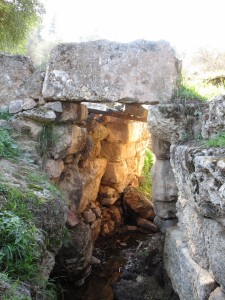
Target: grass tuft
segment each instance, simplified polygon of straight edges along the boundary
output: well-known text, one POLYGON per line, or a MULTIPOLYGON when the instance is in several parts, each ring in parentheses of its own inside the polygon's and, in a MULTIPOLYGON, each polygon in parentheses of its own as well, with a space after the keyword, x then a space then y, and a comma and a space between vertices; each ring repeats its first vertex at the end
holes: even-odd
POLYGON ((176 97, 182 99, 198 100, 203 101, 209 100, 217 96, 225 93, 225 87, 224 82, 221 82, 221 84, 216 85, 209 81, 204 79, 198 78, 183 78, 182 80, 176 97))
POLYGON ((225 132, 222 132, 209 139, 203 142, 204 146, 209 147, 225 147, 225 132))
POLYGON ((4 128, 0 128, 0 158, 3 158, 14 159, 19 156, 19 149, 18 145, 13 138, 12 138, 9 130, 4 128))

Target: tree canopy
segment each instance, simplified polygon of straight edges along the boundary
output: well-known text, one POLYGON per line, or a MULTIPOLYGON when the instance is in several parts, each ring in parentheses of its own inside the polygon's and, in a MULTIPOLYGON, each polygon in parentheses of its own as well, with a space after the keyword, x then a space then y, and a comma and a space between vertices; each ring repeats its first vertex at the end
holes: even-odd
POLYGON ((44 11, 43 5, 37 0, 0 0, 0 51, 12 52, 21 52, 24 48, 26 40, 31 29, 33 27, 37 24, 40 19, 41 15, 44 11))

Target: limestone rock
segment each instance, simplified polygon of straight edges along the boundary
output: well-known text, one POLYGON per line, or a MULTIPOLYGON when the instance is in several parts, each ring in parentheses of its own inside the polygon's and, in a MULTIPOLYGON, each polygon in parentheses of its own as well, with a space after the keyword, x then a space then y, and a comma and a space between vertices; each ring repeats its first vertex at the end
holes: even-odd
POLYGON ((82 178, 76 165, 77 164, 65 164, 65 167, 62 174, 61 175, 59 184, 60 188, 66 192, 70 201, 70 203, 74 205, 76 209, 78 209, 82 195, 83 191, 82 182, 82 178))
POLYGON ((141 218, 139 218, 137 222, 137 224, 138 226, 151 232, 157 232, 159 231, 157 226, 152 222, 148 220, 141 218))
POLYGON ((39 141, 40 135, 42 131, 42 126, 34 121, 30 120, 25 120, 18 118, 13 118, 11 121, 12 128, 16 131, 22 134, 28 134, 30 138, 36 141, 39 141))
POLYGON ((150 133, 162 140, 166 141, 170 143, 180 141, 178 140, 183 140, 186 135, 185 120, 184 116, 179 109, 179 105, 178 107, 177 104, 160 104, 154 105, 149 106, 148 122, 150 133))
POLYGON ((71 209, 69 210, 68 211, 67 217, 67 221, 66 223, 69 228, 75 227, 78 223, 79 225, 79 219, 76 213, 76 212, 71 209))
POLYGON ((71 237, 68 243, 67 247, 63 246, 56 257, 55 273, 61 276, 69 277, 68 279, 72 280, 76 279, 80 279, 79 276, 89 267, 91 263, 93 246, 91 236, 90 226, 84 223, 81 223, 71 229, 70 230, 70 235, 71 237))
POLYGON ((107 140, 108 142, 115 143, 124 143, 131 142, 129 143, 140 141, 147 139, 148 139, 149 136, 147 130, 147 124, 143 122, 140 122, 125 120, 117 118, 113 123, 113 119, 112 119, 105 125, 108 129, 108 133, 109 133, 107 140))
POLYGON ((94 221, 91 225, 91 236, 93 241, 95 241, 98 237, 101 231, 101 223, 102 223, 101 219, 98 219, 94 221))
POLYGON ((224 253, 225 245, 225 238, 224 227, 214 220, 206 219, 205 224, 205 235, 206 247, 207 255, 209 259, 209 268, 213 275, 217 283, 218 282, 221 286, 222 290, 225 291, 225 261, 223 253, 224 253))
POLYGON ((102 183, 108 185, 112 186, 115 189, 120 193, 121 192, 125 189, 129 182, 127 181, 128 175, 128 170, 127 165, 125 161, 120 161, 122 162, 108 162, 107 165, 106 170, 102 179, 102 183))
POLYGON ((217 287, 210 295, 209 300, 225 300, 225 293, 220 289, 222 288, 217 287))
POLYGON ((96 201, 98 193, 101 180, 106 168, 107 161, 103 158, 97 158, 94 160, 88 160, 84 166, 80 169, 81 179, 82 177, 83 193, 80 201, 79 210, 81 212, 83 212, 89 203, 94 202, 96 201))
POLYGON ((133 141, 133 143, 118 143, 112 142, 110 143, 106 141, 103 141, 101 144, 102 155, 109 161, 112 162, 118 162, 128 158, 134 158, 136 154, 136 145, 133 141))
POLYGON ((55 258, 53 254, 51 252, 47 251, 46 251, 42 260, 41 266, 42 270, 42 274, 47 281, 48 279, 50 274, 54 266, 55 262, 55 258))
POLYGON ((55 159, 61 158, 65 158, 65 156, 72 154, 78 153, 79 152, 84 148, 86 141, 87 136, 86 129, 84 128, 79 127, 75 125, 57 125, 59 126, 55 127, 56 139, 57 140, 51 152, 55 159))
POLYGON ((62 113, 58 116, 57 120, 58 122, 67 123, 73 123, 74 121, 78 121, 78 108, 80 104, 78 103, 63 102, 62 105, 62 113))
POLYGON ((153 205, 155 213, 155 214, 161 218, 166 219, 172 218, 176 218, 176 211, 177 213, 176 205, 176 201, 165 202, 159 201, 153 201, 153 205))
POLYGON ((62 105, 60 101, 56 101, 54 102, 50 102, 46 103, 43 107, 45 107, 51 109, 56 112, 60 112, 59 113, 63 112, 63 110, 62 105))
POLYGON ((126 204, 133 210, 143 218, 148 219, 153 219, 155 215, 153 208, 153 206, 149 198, 146 197, 142 192, 137 189, 133 187, 129 187, 125 190, 123 199, 126 204))
POLYGON ((181 206, 180 201, 178 201, 177 207, 178 211, 177 215, 179 219, 179 227, 187 239, 187 244, 189 253, 193 260, 197 263, 203 268, 208 268, 209 262, 207 254, 207 250, 205 238, 205 222, 203 217, 197 213, 195 209, 189 205, 181 206))
POLYGON ((30 98, 39 99, 39 93, 37 93, 42 84, 43 78, 36 80, 36 74, 34 71, 34 67, 32 62, 29 57, 24 56, 20 55, 10 55, 1 53, 0 56, 0 101, 1 104, 7 104, 11 101, 17 99, 22 99, 32 97, 30 98))
POLYGON ((28 84, 27 87, 28 92, 29 96, 33 98, 34 99, 39 99, 39 101, 42 97, 42 91, 45 74, 44 72, 36 70, 32 75, 28 84))
POLYGON ((112 205, 117 201, 119 197, 119 193, 114 189, 108 186, 100 186, 98 199, 102 205, 107 205, 105 206, 112 205))
POLYGON ((10 113, 14 114, 19 112, 22 111, 23 106, 24 102, 22 99, 20 99, 16 100, 10 101, 9 106, 9 113, 10 113))
POLYGON ((197 300, 208 299, 211 292, 215 289, 216 285, 215 280, 211 277, 209 272, 201 267, 195 262, 191 258, 188 251, 184 237, 180 231, 175 227, 167 230, 165 243, 164 254, 164 264, 172 283, 174 289, 182 300, 188 300, 193 299, 197 300))
POLYGON ((189 202, 201 216, 215 219, 222 224, 225 224, 223 220, 225 216, 224 203, 224 189, 225 185, 223 156, 225 156, 225 148, 204 149, 202 146, 183 145, 172 147, 171 156, 171 161, 181 197, 180 202, 189 202))
POLYGON ((158 160, 168 160, 170 157, 170 143, 168 141, 164 140, 163 140, 152 134, 151 136, 152 142, 152 150, 158 160))
POLYGON ((36 108, 29 110, 28 110, 21 112, 21 116, 26 119, 30 119, 38 122, 42 124, 47 124, 53 122, 56 118, 55 112, 50 109, 45 108, 43 107, 39 107, 41 108, 36 108))
POLYGON ((153 221, 155 225, 159 228, 162 233, 166 233, 166 230, 171 227, 176 226, 178 221, 177 218, 169 219, 163 219, 158 216, 155 216, 154 221, 153 221))
POLYGON ((206 139, 222 131, 224 131, 225 127, 225 95, 221 96, 217 96, 214 100, 209 102, 209 106, 208 113, 206 113, 203 117, 204 119, 202 129, 202 137, 206 139))
POLYGON ((101 217, 101 211, 100 207, 94 207, 96 208, 92 208, 92 210, 98 219, 99 218, 101 217))
POLYGON ((83 213, 84 218, 87 223, 91 223, 95 221, 96 220, 96 216, 92 210, 90 209, 87 210, 86 209, 83 213))
POLYGON ((122 221, 121 211, 120 210, 117 206, 113 205, 109 207, 108 211, 111 215, 112 220, 115 222, 115 225, 121 225, 122 221))
POLYGON ((45 172, 48 174, 49 178, 59 178, 64 168, 64 164, 62 160, 58 160, 48 159, 45 164, 45 172))
POLYGON ((92 102, 96 101, 111 102, 122 102, 149 103, 158 101, 163 102, 170 101, 175 91, 179 72, 178 61, 175 56, 174 51, 167 42, 162 41, 158 42, 150 42, 142 40, 127 44, 122 44, 103 40, 90 42, 63 44, 59 45, 52 50, 50 61, 43 88, 43 92, 44 98, 53 99, 80 101, 84 100, 92 102))
POLYGON ((22 101, 24 102, 22 106, 23 111, 24 110, 28 110, 32 109, 37 106, 37 102, 36 102, 31 98, 26 98, 22 101))
POLYGON ((178 191, 177 186, 175 180, 174 174, 169 160, 156 160, 156 161, 153 166, 151 171, 152 175, 152 187, 153 185, 152 194, 152 198, 154 203, 159 201, 166 202, 176 201, 178 196, 177 197, 178 191))

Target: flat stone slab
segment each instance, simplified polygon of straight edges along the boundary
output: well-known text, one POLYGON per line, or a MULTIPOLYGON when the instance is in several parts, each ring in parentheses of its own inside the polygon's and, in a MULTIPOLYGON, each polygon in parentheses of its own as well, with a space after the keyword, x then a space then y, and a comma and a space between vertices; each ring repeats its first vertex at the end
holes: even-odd
POLYGON ((103 40, 89 42, 81 43, 71 43, 61 44, 54 48, 52 52, 45 79, 43 89, 43 96, 47 99, 78 101, 103 102, 144 103, 166 102, 170 101, 174 93, 179 75, 179 64, 174 51, 166 41, 152 42, 141 40, 126 44, 111 42, 103 40))
POLYGON ((184 300, 188 300, 192 299, 197 300, 207 300, 209 296, 216 286, 216 282, 215 281, 207 270, 200 267, 191 257, 188 250, 184 236, 181 232, 177 227, 172 227, 167 230, 166 234, 164 252, 164 265, 167 272, 171 280, 175 292, 179 295, 180 299, 184 300))

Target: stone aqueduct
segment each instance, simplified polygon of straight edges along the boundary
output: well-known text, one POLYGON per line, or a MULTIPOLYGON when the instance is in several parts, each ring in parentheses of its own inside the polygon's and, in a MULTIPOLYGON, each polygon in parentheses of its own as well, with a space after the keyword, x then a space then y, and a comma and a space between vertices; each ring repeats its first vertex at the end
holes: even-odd
MULTIPOLYGON (((66 190, 70 199, 67 221, 75 236, 86 232, 86 248, 85 259, 78 257, 74 266, 75 270, 85 269, 89 262, 92 250, 91 240, 98 236, 101 225, 99 208, 95 203, 98 194, 102 195, 103 202, 108 205, 112 205, 127 186, 135 181, 140 174, 143 163, 143 153, 148 143, 147 125, 137 121, 144 116, 143 104, 148 105, 148 125, 151 135, 153 151, 157 157, 153 170, 153 202, 156 215, 154 222, 166 235, 164 264, 175 290, 182 300, 225 299, 225 261, 223 251, 225 247, 224 226, 224 168, 224 149, 206 149, 195 142, 187 143, 201 135, 206 139, 224 128, 224 99, 221 97, 210 103, 210 107, 196 103, 185 103, 177 97, 177 90, 180 77, 180 63, 176 57, 174 51, 167 42, 149 42, 140 40, 129 44, 121 44, 105 41, 99 41, 75 44, 62 44, 53 49, 46 73, 35 71, 31 61, 28 57, 0 54, 0 109, 9 108, 10 112, 15 115, 11 125, 17 130, 28 129, 32 140, 37 143, 42 127, 53 123, 59 137, 57 143, 47 153, 43 153, 42 159, 36 159, 36 164, 43 164, 47 173, 54 182, 66 190), (89 136, 82 124, 86 121, 88 112, 84 102, 97 103, 120 103, 125 104, 123 114, 137 119, 132 121, 111 116, 96 124, 94 119, 89 122, 89 136), (79 224, 77 210, 87 220, 88 225, 79 224), (196 113, 196 109, 202 113, 202 119, 196 113)), ((117 211, 111 206, 112 214, 115 219, 106 220, 104 231, 109 231, 115 226, 117 211)))

